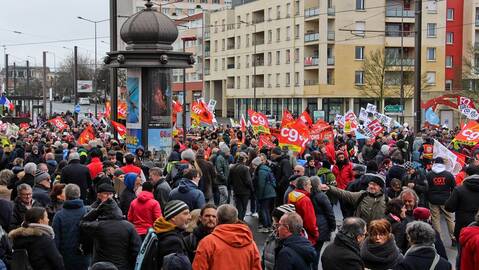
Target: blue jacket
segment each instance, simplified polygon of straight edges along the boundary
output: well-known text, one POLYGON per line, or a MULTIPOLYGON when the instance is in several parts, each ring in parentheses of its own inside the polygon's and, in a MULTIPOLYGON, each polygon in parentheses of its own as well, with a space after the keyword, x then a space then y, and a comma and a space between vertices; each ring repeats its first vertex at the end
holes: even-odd
POLYGON ((274 174, 270 168, 266 165, 265 164, 261 164, 256 170, 254 182, 256 194, 257 199, 260 200, 274 198, 276 197, 276 193, 275 188, 269 179, 269 175, 270 173, 273 177, 275 175, 274 174))
POLYGON ((46 208, 47 207, 50 205, 51 205, 51 200, 49 194, 50 194, 50 190, 39 184, 38 184, 34 186, 32 191, 33 195, 32 194, 33 199, 37 201, 40 205, 41 206, 46 208))
POLYGON ((55 233, 55 244, 63 257, 65 269, 80 270, 88 269, 89 261, 89 257, 81 255, 78 252, 80 244, 80 231, 79 227, 80 219, 87 211, 81 199, 77 199, 73 200, 68 200, 64 202, 63 207, 54 217, 52 226, 55 233))
POLYGON ((174 200, 180 200, 184 202, 189 206, 190 210, 201 209, 205 204, 205 200, 203 192, 199 189, 197 185, 189 179, 184 178, 180 180, 179 185, 170 192, 169 197, 169 201, 174 200))
POLYGON ((314 248, 309 241, 305 238, 301 236, 297 235, 293 235, 281 241, 281 248, 276 255, 275 270, 311 269, 313 264, 316 259, 316 252, 314 248))

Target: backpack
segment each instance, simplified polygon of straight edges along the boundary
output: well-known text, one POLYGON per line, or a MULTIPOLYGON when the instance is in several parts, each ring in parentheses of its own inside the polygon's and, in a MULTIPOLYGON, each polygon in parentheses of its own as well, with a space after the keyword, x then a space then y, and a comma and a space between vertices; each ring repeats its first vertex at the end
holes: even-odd
POLYGON ((146 236, 142 244, 136 259, 135 267, 134 270, 157 270, 157 259, 158 239, 156 234, 153 229, 154 228, 149 228, 146 236))
POLYGON ((188 168, 188 164, 184 163, 177 163, 172 167, 171 172, 167 175, 166 180, 172 188, 175 188, 178 184, 179 180, 182 179, 184 174, 183 175, 184 170, 188 168))
POLYGON ((28 251, 25 249, 13 249, 12 259, 10 263, 10 269, 13 270, 33 270, 33 269, 30 263, 29 258, 28 251))
POLYGON ((276 189, 276 179, 272 171, 268 171, 267 178, 266 177, 266 182, 272 185, 274 189, 275 187, 276 189))

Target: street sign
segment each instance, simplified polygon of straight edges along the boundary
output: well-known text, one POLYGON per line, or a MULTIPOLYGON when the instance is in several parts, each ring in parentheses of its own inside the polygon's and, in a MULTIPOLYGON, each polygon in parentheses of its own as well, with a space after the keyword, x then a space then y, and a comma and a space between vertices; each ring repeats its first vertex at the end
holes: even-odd
POLYGON ((385 113, 401 113, 403 110, 403 106, 401 105, 386 105, 384 109, 385 113))
POLYGON ((75 113, 79 114, 81 110, 81 107, 78 103, 76 106, 75 104, 74 111, 75 113))

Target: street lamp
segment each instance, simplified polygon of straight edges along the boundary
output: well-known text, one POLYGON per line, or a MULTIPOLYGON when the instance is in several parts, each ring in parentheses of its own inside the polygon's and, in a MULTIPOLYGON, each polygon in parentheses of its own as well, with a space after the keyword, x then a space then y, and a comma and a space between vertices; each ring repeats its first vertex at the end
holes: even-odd
POLYGON ((253 100, 254 104, 253 107, 256 112, 257 110, 256 91, 256 67, 257 63, 256 46, 256 34, 255 36, 256 30, 256 24, 252 24, 241 20, 238 22, 243 23, 249 26, 252 25, 254 26, 254 31, 252 35, 254 51, 252 59, 253 61, 253 81, 252 79, 253 85, 253 100))
MULTIPOLYGON (((186 141, 186 69, 183 68, 183 111, 182 115, 183 127, 183 138, 185 143, 186 141)), ((196 41, 198 37, 194 36, 183 36, 185 37, 181 37, 181 38, 183 42, 183 52, 185 52, 186 45, 185 47, 185 45, 187 41, 196 41)))
POLYGON ((53 55, 54 59, 54 65, 53 67, 55 71, 54 74, 53 78, 53 82, 51 83, 52 89, 49 103, 50 115, 51 118, 52 114, 52 102, 54 98, 53 90, 56 90, 56 77, 57 73, 56 66, 56 56, 54 52, 47 51, 47 53, 49 53, 53 55))
POLYGON ((97 117, 97 109, 98 99, 96 85, 95 81, 97 65, 97 23, 108 21, 111 19, 96 20, 98 21, 91 20, 83 17, 79 16, 77 18, 81 20, 89 22, 94 24, 94 34, 95 50, 94 55, 95 53, 94 66, 94 76, 92 84, 95 86, 94 93, 95 91, 95 117, 97 117))

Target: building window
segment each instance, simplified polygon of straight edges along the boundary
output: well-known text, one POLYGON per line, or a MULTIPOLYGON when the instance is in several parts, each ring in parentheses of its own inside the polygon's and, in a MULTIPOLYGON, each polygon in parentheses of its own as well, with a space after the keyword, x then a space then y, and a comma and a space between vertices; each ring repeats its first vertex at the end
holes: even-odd
POLYGON ((272 64, 272 53, 270 52, 268 52, 267 57, 267 62, 268 66, 271 66, 272 64))
POLYGON ((364 51, 365 47, 363 46, 356 46, 355 49, 355 60, 364 60, 364 51))
POLYGON ((356 10, 364 10, 365 8, 365 0, 356 0, 356 10))
POLYGON ((436 83, 436 72, 426 72, 426 82, 431 85, 435 85, 436 83))
POLYGON ((287 17, 289 18, 291 14, 291 5, 292 4, 288 3, 286 5, 286 17, 287 17))
POLYGON ((271 44, 272 42, 272 30, 268 30, 268 43, 271 44))
POLYGON ((224 32, 226 28, 226 24, 225 19, 222 19, 221 23, 222 25, 221 24, 222 30, 224 32))
POLYGON ((168 8, 163 8, 162 11, 163 14, 169 15, 170 13, 170 9, 168 8))
POLYGON ((245 22, 248 23, 249 23, 249 13, 246 14, 246 18, 245 22))
POLYGON ((240 76, 237 76, 236 79, 236 88, 239 89, 241 88, 240 81, 240 76))
POLYGON ((280 37, 281 29, 280 28, 276 28, 276 36, 277 38, 276 39, 278 43, 280 41, 280 37))
POLYGON ((288 26, 286 28, 286 41, 289 41, 291 38, 291 28, 292 27, 288 26))
POLYGON ((240 28, 242 23, 241 22, 241 16, 237 16, 236 22, 237 24, 237 29, 239 29, 240 28))
POLYGON ((218 59, 215 59, 214 62, 214 70, 217 71, 218 71, 218 59))
POLYGON ((287 48, 286 53, 285 55, 286 59, 285 63, 288 64, 290 63, 290 50, 288 49, 287 48))
POLYGON ((356 21, 355 24, 355 28, 354 35, 361 36, 365 37, 365 22, 363 21, 356 21))
POLYGON ((281 7, 282 6, 278 5, 276 7, 276 19, 280 19, 281 15, 280 13, 281 7))
POLYGON ((426 59, 429 61, 435 61, 436 59, 436 48, 432 47, 428 47, 430 48, 427 48, 427 52, 426 59))
POLYGON ((217 52, 218 50, 218 42, 216 39, 214 42, 214 52, 217 52))
POLYGON ((276 73, 276 87, 279 87, 280 85, 280 73, 276 73))
POLYGON ((188 14, 189 16, 194 15, 195 11, 195 9, 188 9, 188 14))
POLYGON ((250 87, 249 80, 249 76, 246 76, 245 83, 245 87, 248 88, 250 87))
POLYGON ((226 50, 225 49, 225 39, 222 39, 222 51, 226 50))
POLYGON ((236 44, 236 48, 239 49, 241 48, 241 36, 237 36, 236 44))
POLYGON ((285 74, 285 84, 286 86, 290 86, 290 78, 291 80, 290 75, 290 73, 288 72, 286 73, 285 74))
POLYGON ((272 74, 268 74, 267 79, 267 87, 270 88, 271 88, 272 82, 272 74))
POLYGON ((248 34, 246 34, 246 42, 245 46, 248 47, 249 47, 250 43, 250 35, 248 34))
POLYGON ((241 68, 241 57, 239 56, 237 56, 236 64, 236 68, 239 69, 241 68))
POLYGON ((452 8, 448 8, 447 11, 447 20, 450 21, 454 20, 454 9, 452 8))
POLYGON ((246 64, 245 62, 247 69, 249 66, 249 60, 250 56, 248 55, 246 55, 246 64))
POLYGON ((226 70, 225 69, 226 63, 225 65, 226 62, 224 57, 222 60, 222 70, 226 70))
POLYGON ((427 37, 436 37, 437 34, 436 23, 428 23, 427 26, 427 37))
POLYGON ((295 15, 300 15, 300 1, 295 1, 295 6, 294 4, 295 11, 295 15))
POLYGON ((445 83, 445 90, 447 91, 451 91, 453 88, 452 89, 453 85, 453 81, 451 80, 446 80, 445 83))
POLYGON ((269 21, 272 20, 272 8, 270 8, 272 7, 268 8, 268 19, 269 21))
POLYGON ((446 44, 453 44, 454 40, 454 33, 452 32, 447 32, 446 35, 446 44))
POLYGON ((446 66, 446 68, 452 68, 453 66, 453 56, 446 56, 445 62, 446 66))
POLYGON ((300 76, 299 72, 295 72, 295 77, 294 78, 295 82, 295 86, 299 86, 299 76, 300 76))
POLYGON ((280 63, 280 51, 276 51, 276 65, 279 65, 280 63))
POLYGON ((299 63, 300 57, 300 50, 299 48, 295 48, 295 56, 294 54, 295 59, 295 63, 299 63))
POLYGON ((355 71, 355 84, 358 85, 363 85, 364 83, 364 71, 355 71))
POLYGON ((181 16, 183 14, 183 10, 178 8, 175 9, 176 16, 181 16))
POLYGON ((295 26, 295 39, 299 39, 300 37, 300 25, 298 24, 296 25, 295 26))

